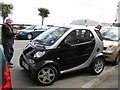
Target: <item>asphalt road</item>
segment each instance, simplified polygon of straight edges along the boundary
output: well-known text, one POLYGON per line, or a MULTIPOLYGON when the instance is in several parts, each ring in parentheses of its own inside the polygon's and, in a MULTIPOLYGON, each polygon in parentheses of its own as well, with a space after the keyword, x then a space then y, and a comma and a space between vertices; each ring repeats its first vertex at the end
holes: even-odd
MULTIPOLYGON (((87 85, 85 84, 89 82, 93 83, 91 82, 94 78, 94 80, 98 80, 96 79, 108 70, 112 68, 113 66, 110 64, 108 64, 106 65, 104 70, 102 74, 98 75, 94 75, 96 76, 90 74, 88 71, 89 70, 74 71, 76 72, 66 73, 64 74, 60 77, 58 79, 53 85, 49 86, 39 86, 36 84, 34 79, 30 77, 30 73, 26 72, 26 70, 22 69, 19 65, 19 60, 20 54, 21 54, 23 49, 25 46, 29 41, 30 40, 15 40, 15 44, 14 45, 15 51, 12 61, 14 64, 13 68, 11 68, 11 73, 12 83, 12 87, 15 88, 81 88, 85 85, 87 85)), ((119 78, 115 77, 113 78, 116 80, 119 78)), ((98 87, 101 88, 103 87, 98 87)), ((105 87, 108 88, 110 87, 105 87)), ((117 89, 117 86, 116 87, 117 89)))

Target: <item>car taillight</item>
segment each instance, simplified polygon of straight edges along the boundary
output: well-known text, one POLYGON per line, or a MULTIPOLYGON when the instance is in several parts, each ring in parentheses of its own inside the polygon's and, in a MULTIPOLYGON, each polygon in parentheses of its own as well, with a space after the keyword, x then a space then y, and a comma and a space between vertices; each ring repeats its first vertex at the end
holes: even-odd
POLYGON ((10 70, 8 66, 8 62, 6 62, 5 68, 3 76, 2 85, 2 89, 0 90, 9 90, 7 89, 11 88, 11 83, 10 70))

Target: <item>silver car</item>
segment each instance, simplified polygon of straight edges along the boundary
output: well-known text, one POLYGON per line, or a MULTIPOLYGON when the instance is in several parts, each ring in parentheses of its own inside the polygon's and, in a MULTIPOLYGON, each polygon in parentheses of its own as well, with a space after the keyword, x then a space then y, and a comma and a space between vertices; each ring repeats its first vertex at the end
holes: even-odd
POLYGON ((51 85, 57 78, 59 76, 63 73, 66 72, 78 70, 85 68, 89 68, 93 75, 94 74, 99 74, 103 71, 104 67, 104 59, 105 61, 102 51, 103 53, 103 44, 102 39, 98 30, 94 30, 94 28, 85 27, 77 26, 72 26, 66 27, 68 26, 60 27, 56 26, 58 27, 53 27, 44 32, 37 37, 28 44, 23 51, 23 52, 20 57, 20 66, 27 70, 31 72, 35 77, 37 81, 40 85, 51 85))

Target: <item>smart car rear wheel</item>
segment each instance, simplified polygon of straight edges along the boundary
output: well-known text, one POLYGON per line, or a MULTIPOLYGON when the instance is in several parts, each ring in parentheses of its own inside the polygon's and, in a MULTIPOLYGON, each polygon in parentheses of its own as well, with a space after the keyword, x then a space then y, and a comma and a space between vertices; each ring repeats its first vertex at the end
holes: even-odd
POLYGON ((29 40, 33 38, 32 34, 27 34, 27 39, 29 39, 29 40))
POLYGON ((44 67, 38 71, 37 76, 37 78, 38 84, 43 85, 49 85, 53 84, 56 79, 57 79, 58 75, 58 73, 55 67, 51 66, 46 66, 44 67))
POLYGON ((98 58, 91 64, 90 69, 91 73, 96 75, 101 73, 103 71, 104 67, 104 60, 102 58, 98 58))

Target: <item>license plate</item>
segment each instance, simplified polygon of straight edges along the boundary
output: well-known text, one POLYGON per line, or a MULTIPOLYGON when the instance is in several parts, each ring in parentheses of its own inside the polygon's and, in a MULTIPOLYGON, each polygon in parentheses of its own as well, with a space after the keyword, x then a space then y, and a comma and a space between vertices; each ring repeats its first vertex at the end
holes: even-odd
POLYGON ((28 70, 29 70, 29 66, 23 61, 22 60, 22 65, 28 70))

